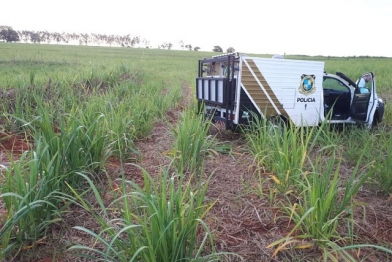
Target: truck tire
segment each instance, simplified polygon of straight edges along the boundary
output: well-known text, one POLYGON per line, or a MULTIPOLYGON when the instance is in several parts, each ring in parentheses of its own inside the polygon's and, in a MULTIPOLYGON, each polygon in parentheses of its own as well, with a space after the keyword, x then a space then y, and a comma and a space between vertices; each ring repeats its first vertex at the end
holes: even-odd
POLYGON ((287 120, 283 117, 279 115, 278 115, 270 117, 267 121, 268 126, 269 124, 269 132, 271 132, 273 134, 278 134, 281 136, 283 135, 284 131, 287 127, 287 120))
POLYGON ((379 115, 377 110, 374 114, 372 123, 371 127, 373 128, 377 126, 380 122, 379 119, 379 115))

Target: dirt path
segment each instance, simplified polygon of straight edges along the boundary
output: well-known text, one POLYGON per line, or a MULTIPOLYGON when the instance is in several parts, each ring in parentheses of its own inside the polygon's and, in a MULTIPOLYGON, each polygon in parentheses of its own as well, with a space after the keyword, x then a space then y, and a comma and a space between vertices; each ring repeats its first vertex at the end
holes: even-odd
MULTIPOLYGON (((255 194, 258 180, 253 163, 253 158, 245 148, 245 142, 242 135, 212 127, 210 133, 216 136, 217 141, 232 147, 232 151, 226 154, 211 155, 206 159, 204 172, 206 177, 213 173, 207 193, 207 198, 217 201, 205 220, 209 226, 215 238, 216 249, 220 252, 234 252, 239 254, 249 261, 265 261, 270 258, 273 250, 267 250, 265 247, 281 235, 276 232, 281 230, 273 222, 273 213, 268 206, 268 201, 255 194)), ((193 95, 189 87, 184 87, 184 98, 180 105, 166 114, 167 121, 157 121, 149 137, 135 143, 140 152, 140 159, 136 164, 145 169, 151 175, 157 175, 161 169, 169 164, 170 160, 165 156, 165 152, 171 149, 174 141, 170 133, 170 127, 168 122, 175 127, 183 109, 188 105, 193 95)), ((142 182, 141 172, 137 167, 130 165, 125 165, 125 172, 126 178, 142 182)), ((115 168, 117 163, 112 163, 111 173, 121 174, 120 170, 115 168)), ((229 256, 227 261, 237 261, 235 257, 229 256)))
MULTIPOLYGON (((239 254, 249 261, 265 261, 270 258, 273 250, 266 250, 266 246, 280 237, 280 230, 274 223, 274 214, 268 206, 268 201, 255 194, 258 183, 258 177, 253 164, 253 158, 245 148, 245 142, 242 135, 220 130, 212 126, 210 133, 216 136, 217 141, 232 147, 232 151, 226 154, 211 155, 206 159, 204 172, 206 177, 213 173, 207 193, 207 198, 217 201, 205 220, 209 226, 215 238, 217 251, 222 252, 234 252, 239 254)), ((165 156, 165 152, 172 148, 173 140, 168 122, 175 127, 183 109, 188 105, 193 95, 188 86, 184 90, 185 96, 180 105, 166 114, 167 121, 160 121, 155 124, 150 136, 135 143, 140 152, 140 159, 137 164, 147 170, 150 175, 157 175, 160 169, 169 164, 170 160, 165 156)), ((141 172, 137 167, 130 165, 125 165, 126 178, 141 182, 141 172)), ((236 261, 237 259, 229 256, 227 261, 236 261)), ((111 173, 116 173, 120 175, 120 171, 112 169, 111 173)))

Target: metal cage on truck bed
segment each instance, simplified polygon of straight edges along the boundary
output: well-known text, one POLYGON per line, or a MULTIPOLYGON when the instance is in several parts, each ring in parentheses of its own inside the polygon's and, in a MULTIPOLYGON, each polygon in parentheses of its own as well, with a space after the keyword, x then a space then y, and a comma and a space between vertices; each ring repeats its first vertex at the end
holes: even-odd
POLYGON ((229 55, 215 56, 210 59, 199 60, 198 71, 198 76, 196 79, 196 95, 198 102, 199 112, 204 112, 207 117, 211 118, 212 122, 217 122, 224 123, 226 129, 234 128, 233 121, 234 117, 235 95, 237 83, 237 77, 239 58, 236 54, 227 54, 229 55))

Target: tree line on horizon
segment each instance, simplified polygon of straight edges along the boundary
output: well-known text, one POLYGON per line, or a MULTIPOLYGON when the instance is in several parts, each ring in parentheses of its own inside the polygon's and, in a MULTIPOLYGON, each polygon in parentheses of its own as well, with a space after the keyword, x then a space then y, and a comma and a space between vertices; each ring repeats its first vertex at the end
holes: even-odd
MULTIPOLYGON (((152 48, 150 41, 144 38, 142 40, 140 36, 131 36, 130 34, 124 35, 114 35, 98 34, 90 33, 92 34, 83 33, 79 34, 75 33, 63 33, 43 31, 36 31, 26 30, 18 31, 9 26, 0 26, 0 41, 5 41, 10 43, 15 42, 21 42, 38 44, 45 43, 49 44, 54 43, 60 44, 61 43, 67 44, 74 43, 79 43, 79 45, 106 45, 110 46, 114 45, 124 47, 133 47, 141 44, 148 48, 152 48)), ((192 51, 199 51, 201 48, 197 46, 194 47, 190 44, 185 44, 182 40, 178 43, 182 49, 186 49, 192 51)), ((158 49, 172 49, 173 45, 171 42, 165 42, 157 46, 158 49)), ((217 52, 223 52, 223 49, 219 46, 214 46, 212 51, 217 52)), ((228 54, 235 52, 234 47, 230 47, 226 50, 228 54)))
POLYGON ((120 46, 126 47, 127 46, 132 47, 136 45, 141 43, 147 46, 149 45, 149 41, 145 39, 142 39, 138 36, 132 36, 129 34, 121 36, 121 35, 90 34, 84 33, 79 34, 73 33, 63 33, 43 31, 33 31, 27 30, 17 31, 13 29, 9 26, 0 26, 0 40, 8 42, 18 42, 22 41, 26 43, 47 43, 49 44, 54 42, 58 44, 63 43, 67 44, 72 41, 77 42, 81 45, 96 44, 98 45, 105 44, 110 46, 114 44, 120 46))

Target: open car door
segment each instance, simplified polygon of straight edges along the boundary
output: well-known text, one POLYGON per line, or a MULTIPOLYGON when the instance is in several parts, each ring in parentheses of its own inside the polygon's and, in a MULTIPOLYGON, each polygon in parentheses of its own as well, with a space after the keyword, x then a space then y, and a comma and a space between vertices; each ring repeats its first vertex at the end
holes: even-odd
POLYGON ((373 89, 374 85, 374 76, 372 72, 363 74, 360 79, 357 81, 350 109, 350 117, 354 120, 364 122, 368 121, 369 115, 368 113, 370 108, 372 108, 372 104, 374 99, 371 99, 374 95, 373 89))

